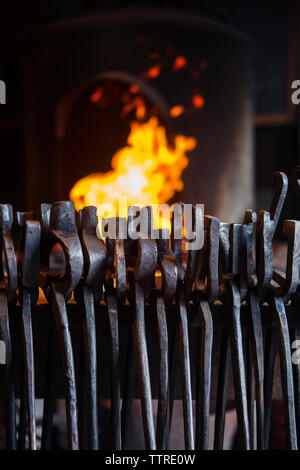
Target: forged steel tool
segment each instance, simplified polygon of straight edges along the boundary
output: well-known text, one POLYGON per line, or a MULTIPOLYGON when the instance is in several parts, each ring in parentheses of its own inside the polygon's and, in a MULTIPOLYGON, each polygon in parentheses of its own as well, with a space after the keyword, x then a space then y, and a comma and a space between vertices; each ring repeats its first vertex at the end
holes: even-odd
MULTIPOLYGON (((127 336, 126 359, 126 365, 124 373, 124 378, 123 395, 121 415, 122 449, 126 449, 128 439, 130 432, 130 421, 133 397, 134 393, 136 377, 136 373, 135 354, 131 326, 129 326, 127 336)), ((128 209, 127 234, 128 235, 124 243, 126 268, 128 273, 128 277, 132 277, 137 257, 137 243, 135 239, 131 238, 129 234, 131 223, 133 223, 140 212, 140 208, 136 206, 130 206, 128 209)), ((132 317, 134 317, 134 306, 132 301, 130 304, 132 311, 132 317)))
POLYGON ((149 367, 145 327, 144 303, 149 297, 154 280, 155 270, 157 262, 157 245, 154 239, 149 238, 152 228, 152 208, 145 207, 140 210, 148 221, 148 233, 141 233, 139 237, 136 241, 137 245, 137 251, 136 264, 134 270, 129 270, 128 273, 130 285, 130 289, 133 295, 131 301, 134 306, 134 319, 132 325, 133 342, 134 342, 138 381, 142 408, 145 443, 146 449, 152 450, 156 449, 156 444, 152 405, 152 399, 149 367))
MULTIPOLYGON (((44 400, 42 426, 41 449, 44 450, 50 450, 52 447, 53 416, 56 402, 56 366, 57 368, 58 343, 54 320, 47 338, 46 374, 44 388, 44 400)), ((47 295, 48 287, 48 272, 50 268, 50 252, 55 243, 50 234, 50 220, 51 204, 43 203, 40 208, 41 240, 41 249, 40 253, 41 261, 40 286, 45 289, 44 291, 47 295)))
POLYGON ((159 389, 158 400, 157 423, 156 434, 157 448, 161 450, 166 450, 168 445, 170 429, 169 428, 169 383, 168 334, 166 314, 165 306, 171 303, 175 295, 177 283, 177 272, 176 259, 169 246, 170 235, 169 230, 161 229, 154 232, 158 235, 156 240, 158 252, 158 265, 161 275, 161 289, 156 289, 154 295, 154 299, 156 310, 158 331, 159 349, 159 389))
POLYGON ((9 319, 9 305, 16 301, 17 279, 17 266, 16 255, 14 247, 12 235, 13 213, 11 204, 0 204, 0 231, 1 251, 3 255, 1 256, 0 293, 0 339, 5 343, 5 373, 6 405, 6 446, 8 450, 16 450, 16 422, 15 401, 13 377, 13 371, 11 343, 9 319))
MULTIPOLYGON (((300 444, 300 365, 296 362, 293 366, 294 389, 295 399, 296 421, 297 429, 298 449, 300 444)), ((292 303, 296 305, 298 304, 298 295, 299 290, 298 286, 299 278, 299 269, 297 257, 298 253, 298 245, 289 255, 289 249, 287 256, 287 263, 290 262, 290 268, 287 272, 289 276, 294 278, 294 281, 297 285, 296 289, 297 293, 296 295, 291 296, 292 303)), ((295 192, 300 199, 300 165, 293 168, 291 175, 291 182, 295 192)), ((295 345, 300 344, 300 328, 296 326, 290 329, 291 342, 292 346, 295 345)), ((295 244, 299 243, 299 239, 298 228, 295 227, 295 238, 294 242, 295 244)), ((276 280, 280 285, 282 283, 276 279, 276 280)), ((298 225, 298 221, 294 223, 298 225)))
MULTIPOLYGON (((229 333, 228 328, 223 328, 221 336, 220 355, 217 384, 216 409, 215 418, 214 441, 214 450, 223 450, 225 423, 225 419, 226 411, 229 380, 230 364, 230 356, 229 333)), ((230 224, 228 223, 220 222, 219 231, 219 264, 220 266, 219 271, 220 280, 229 273, 229 260, 230 238, 230 224)))
POLYGON ((255 431, 257 438, 257 448, 262 451, 265 447, 264 440, 264 428, 265 424, 264 417, 264 349, 263 334, 259 301, 255 287, 256 280, 255 275, 255 264, 253 258, 255 243, 256 213, 248 209, 245 214, 241 233, 242 251, 241 255, 242 259, 242 266, 241 268, 243 276, 242 286, 243 298, 247 301, 250 324, 246 341, 247 384, 248 411, 250 431, 250 439, 251 449, 253 449, 255 431), (254 427, 254 397, 256 401, 256 430, 254 427), (254 373, 255 394, 253 390, 253 371, 254 373))
MULTIPOLYGON (((183 264, 182 239, 182 223, 184 207, 184 203, 178 203, 173 209, 171 216, 171 249, 175 257, 177 269, 177 282, 182 284, 183 282, 185 271, 183 264), (177 237, 175 236, 176 228, 176 223, 180 230, 177 237)), ((179 360, 179 328, 177 324, 170 323, 168 331, 168 340, 170 352, 169 365, 169 429, 171 428, 173 409, 177 372, 179 360)), ((170 445, 170 433, 169 431, 167 447, 168 449, 170 445)))
MULTIPOLYGON (((210 306, 218 297, 219 281, 218 269, 219 251, 219 219, 208 216, 204 216, 204 220, 205 238, 203 247, 199 253, 200 259, 199 272, 197 282, 197 290, 195 291, 194 300, 198 306, 198 313, 201 323, 201 339, 198 334, 198 341, 201 346, 200 358, 198 358, 197 377, 196 406, 196 449, 204 450, 208 449, 209 437, 209 425, 211 382, 212 348, 213 338, 213 327, 212 316, 210 306)), ((186 276, 186 286, 192 284, 187 281, 188 275, 192 270, 187 267, 186 276)), ((193 255, 197 258, 197 252, 193 255)), ((189 258, 192 260, 192 253, 189 258)))
MULTIPOLYGON (((271 281, 273 276, 273 251, 272 242, 273 238, 287 191, 288 183, 286 175, 280 172, 275 172, 273 176, 275 184, 275 189, 273 199, 271 206, 270 213, 263 211, 259 211, 257 244, 258 280, 258 288, 261 301, 267 299, 269 304, 273 307, 278 341, 281 372, 281 378, 285 408, 286 428, 287 445, 291 449, 297 449, 297 440, 294 397, 293 378, 290 341, 288 326, 284 302, 284 298, 278 295, 285 293, 282 291, 274 290, 271 285, 271 281)), ((268 446, 269 434, 270 412, 272 394, 271 393, 272 388, 270 381, 273 377, 274 363, 272 363, 265 379, 265 407, 266 419, 265 430, 266 434, 265 441, 268 446), (269 391, 270 395, 266 397, 266 391, 269 391)), ((272 343, 268 342, 271 352, 274 350, 272 343)), ((264 354, 269 355, 270 351, 266 349, 264 354)), ((275 278, 278 279, 275 272, 275 278)), ((275 353, 273 357, 275 362, 275 353)))
POLYGON ((79 233, 84 259, 84 265, 83 276, 75 291, 75 298, 82 307, 83 313, 83 334, 85 358, 84 365, 87 371, 87 385, 88 419, 87 418, 89 442, 88 448, 92 450, 97 450, 99 446, 98 417, 98 410, 97 401, 98 397, 97 384, 97 347, 96 334, 95 311, 95 304, 99 302, 102 296, 102 292, 106 269, 106 248, 102 239, 98 238, 97 233, 98 219, 96 207, 90 206, 80 210, 80 216, 79 233))
POLYGON ((233 372, 235 393, 238 427, 241 448, 248 451, 250 447, 250 439, 248 413, 247 403, 246 382, 244 360, 243 352, 242 335, 240 316, 240 312, 241 302, 239 289, 236 283, 229 279, 226 284, 226 294, 225 300, 229 317, 229 330, 231 346, 231 355, 233 372))
MULTIPOLYGON (((283 223, 283 232, 287 237, 288 241, 287 246, 287 259, 285 276, 274 269, 272 277, 274 283, 270 285, 271 294, 269 300, 274 309, 279 341, 279 348, 281 367, 283 393, 285 405, 288 443, 291 448, 294 444, 295 411, 288 401, 293 398, 292 389, 293 384, 291 380, 292 374, 292 367, 290 346, 290 342, 287 333, 286 335, 287 321, 284 306, 295 293, 298 286, 300 262, 300 225, 299 221, 285 220, 283 223)), ((272 344, 270 344, 272 361, 275 361, 275 348, 272 349, 272 344)), ((273 375, 274 364, 271 363, 271 372, 273 375)), ((268 421, 267 425, 269 426, 270 415, 268 415, 268 421)), ((268 390, 270 399, 272 390, 268 390)))
POLYGON ((121 438, 121 419, 120 396, 120 368, 119 345, 118 307, 124 303, 126 290, 126 264, 124 246, 124 240, 127 229, 127 222, 125 218, 114 218, 107 222, 114 222, 116 228, 116 232, 113 237, 109 235, 106 239, 107 255, 107 270, 105 284, 105 292, 108 314, 111 343, 112 384, 111 408, 112 428, 112 448, 120 451, 122 447, 121 438))
POLYGON ((43 277, 43 287, 45 294, 51 305, 56 324, 62 362, 65 376, 67 425, 68 443, 70 449, 77 450, 79 446, 78 439, 77 400, 74 363, 71 336, 68 319, 66 301, 71 298, 73 292, 80 280, 83 268, 83 256, 80 242, 75 223, 75 215, 74 204, 70 201, 64 201, 53 204, 51 207, 49 205, 42 207, 42 213, 44 216, 43 227, 49 227, 49 234, 52 238, 52 243, 58 243, 63 251, 65 259, 65 272, 51 270, 49 265, 51 246, 48 244, 48 269, 43 277))
POLYGON ((287 445, 290 450, 297 450, 297 436, 296 425, 295 408, 292 364, 291 351, 291 347, 284 303, 281 297, 275 295, 270 298, 270 304, 274 309, 274 314, 276 322, 278 339, 281 371, 281 378, 283 393, 285 410, 286 428, 286 433, 287 445))
MULTIPOLYGON (((40 224, 37 220, 32 220, 33 214, 16 212, 16 223, 19 229, 18 253, 19 289, 19 295, 22 312, 22 329, 24 345, 25 395, 20 400, 25 402, 20 406, 25 408, 27 412, 28 422, 29 450, 36 450, 36 430, 35 407, 35 390, 34 357, 32 327, 31 314, 31 306, 36 304, 38 299, 39 291, 40 255, 40 245, 41 229, 40 224)), ((21 421, 19 427, 19 437, 26 434, 26 420, 24 420, 25 431, 21 432, 21 421)))
POLYGON ((273 273, 273 252, 272 241, 279 219, 286 195, 288 186, 288 181, 286 175, 280 172, 274 172, 273 179, 275 183, 273 199, 271 204, 270 213, 263 211, 259 211, 259 216, 257 230, 257 247, 256 251, 257 267, 257 279, 258 277, 257 289, 261 303, 266 299, 274 309, 274 316, 277 334, 275 336, 275 330, 271 328, 267 331, 265 351, 266 362, 265 385, 264 390, 265 398, 265 443, 268 447, 269 439, 269 431, 271 410, 272 388, 275 358, 275 342, 278 337, 279 341, 279 348, 282 379, 282 384, 284 399, 286 406, 286 426, 288 446, 295 449, 295 412, 293 404, 293 381, 291 365, 291 354, 289 346, 290 342, 283 299, 276 296, 276 292, 270 290, 273 273))
MULTIPOLYGON (((194 439, 193 420, 192 397, 191 381, 190 360, 188 322, 186 303, 186 298, 183 281, 184 277, 184 270, 182 262, 182 238, 175 238, 174 233, 174 218, 176 214, 173 214, 172 221, 172 245, 176 262, 178 277, 175 299, 177 305, 179 317, 178 335, 179 347, 179 354, 181 373, 183 396, 184 431, 185 439, 185 446, 186 450, 193 450, 195 446, 194 439)), ((174 360, 176 357, 173 350, 173 360, 171 366, 171 373, 170 382, 171 386, 174 386, 175 378, 171 381, 174 370, 177 365, 174 360)), ((181 206, 181 210, 178 215, 182 225, 183 206, 181 206)), ((172 408, 170 411, 170 418, 172 413, 172 408)))
MULTIPOLYGON (((221 286, 221 290, 220 294, 228 314, 228 330, 231 347, 231 357, 234 379, 234 384, 237 414, 239 438, 239 444, 242 449, 250 449, 250 439, 247 403, 246 383, 241 322, 240 318, 241 294, 244 295, 245 289, 242 266, 242 224, 229 224, 231 225, 222 227, 221 250, 222 254, 221 259, 223 262, 222 271, 224 280, 221 286)), ((217 405, 216 425, 215 436, 215 446, 223 445, 224 422, 225 418, 226 402, 226 398, 222 389, 225 382, 227 390, 228 383, 228 379, 219 372, 219 377, 221 382, 218 386, 218 399, 221 403, 217 405)), ((224 336, 222 342, 222 347, 225 349, 224 356, 220 358, 220 369, 223 368, 228 374, 229 366, 228 364, 229 356, 227 349, 228 345, 224 336)))

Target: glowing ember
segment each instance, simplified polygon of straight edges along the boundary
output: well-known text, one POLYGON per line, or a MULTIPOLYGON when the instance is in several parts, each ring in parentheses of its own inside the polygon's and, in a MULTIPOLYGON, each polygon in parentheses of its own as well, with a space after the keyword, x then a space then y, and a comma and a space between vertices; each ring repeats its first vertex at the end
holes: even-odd
POLYGON ((90 96, 90 101, 95 103, 96 102, 100 100, 103 94, 103 89, 102 87, 98 87, 94 93, 90 96))
POLYGON ((185 57, 183 56, 177 56, 174 61, 173 68, 174 72, 175 71, 179 70, 183 68, 187 65, 187 61, 185 57))
POLYGON ((183 106, 179 105, 176 105, 170 109, 169 114, 171 117, 175 118, 183 114, 185 110, 183 106))
POLYGON ((158 65, 155 65, 148 70, 145 75, 150 78, 157 78, 160 74, 161 70, 161 66, 157 64, 158 65))
POLYGON ((71 190, 70 197, 74 202, 77 210, 89 205, 97 206, 109 203, 113 205, 118 216, 125 217, 127 213, 127 206, 123 207, 120 214, 119 207, 119 198, 126 195, 128 205, 136 205, 140 206, 152 204, 160 204, 168 201, 176 192, 183 190, 183 183, 181 179, 182 172, 188 164, 188 159, 186 152, 194 149, 196 145, 196 138, 180 135, 174 136, 174 146, 170 145, 167 139, 165 128, 159 124, 157 117, 151 117, 146 123, 140 123, 135 121, 131 123, 131 130, 127 140, 127 146, 116 152, 111 161, 112 170, 106 173, 98 173, 92 174, 78 181, 71 190))
POLYGON ((200 95, 194 95, 192 99, 193 105, 196 108, 201 108, 203 107, 205 102, 204 98, 200 95))
POLYGON ((139 96, 138 96, 124 106, 122 110, 121 115, 125 115, 134 109, 136 110, 136 118, 138 119, 142 119, 145 117, 146 111, 146 107, 143 98, 139 96))
POLYGON ((129 87, 129 91, 132 93, 138 93, 140 92, 140 88, 136 85, 134 84, 129 87))

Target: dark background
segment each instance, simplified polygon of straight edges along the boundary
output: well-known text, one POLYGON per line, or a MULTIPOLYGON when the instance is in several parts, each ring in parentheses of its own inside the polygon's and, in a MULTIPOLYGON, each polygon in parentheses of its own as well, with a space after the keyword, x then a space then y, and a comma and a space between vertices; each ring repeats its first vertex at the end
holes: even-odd
MULTIPOLYGON (((183 8, 193 10, 200 14, 219 19, 248 34, 253 43, 254 77, 253 95, 255 114, 254 119, 255 141, 254 149, 255 161, 255 182, 256 208, 268 209, 272 190, 272 182, 271 175, 274 170, 282 170, 288 173, 295 164, 300 163, 299 135, 299 108, 291 103, 291 82, 296 79, 300 79, 299 64, 299 39, 300 9, 298 0, 274 0, 270 1, 248 0, 239 1, 231 0, 168 2, 163 1, 141 2, 120 1, 46 0, 34 0, 25 2, 10 2, 2 6, 0 36, 1 52, 0 79, 6 81, 7 93, 7 104, 0 107, 0 143, 1 147, 0 202, 12 202, 16 209, 22 210, 24 202, 24 164, 22 140, 22 108, 21 67, 35 35, 43 26, 62 18, 103 8, 124 7, 128 5, 147 6, 152 5, 164 8, 183 8)), ((299 204, 291 190, 282 216, 295 219, 300 213, 299 204)))

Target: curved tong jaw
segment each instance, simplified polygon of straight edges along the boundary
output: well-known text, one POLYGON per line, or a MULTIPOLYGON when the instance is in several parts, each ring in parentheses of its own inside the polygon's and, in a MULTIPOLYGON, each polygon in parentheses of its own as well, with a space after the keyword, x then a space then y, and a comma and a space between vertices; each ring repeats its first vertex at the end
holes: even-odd
MULTIPOLYGON (((172 212, 171 245, 172 252, 174 253, 177 269, 177 288, 183 287, 186 300, 188 301, 199 272, 199 268, 201 249, 188 250, 186 270, 183 264, 182 241, 182 226, 184 211, 184 204, 181 203, 176 205, 172 212)), ((204 228, 203 211, 196 206, 192 206, 192 217, 191 230, 193 234, 197 230, 203 230, 204 228)))
POLYGON ((256 253, 257 288, 257 291, 261 300, 265 297, 267 289, 269 288, 272 277, 273 269, 273 248, 272 244, 274 231, 273 221, 270 218, 270 213, 263 211, 259 211, 257 226, 256 253))
POLYGON ((73 291, 80 280, 83 268, 83 255, 81 245, 77 231, 75 220, 75 212, 74 203, 70 201, 64 201, 51 204, 41 204, 41 225, 43 230, 42 245, 42 258, 46 266, 47 274, 47 279, 46 284, 55 282, 59 290, 67 300, 71 297, 73 291), (65 257, 65 274, 52 273, 49 266, 51 248, 55 243, 59 244, 63 250, 65 257))
POLYGON ((126 218, 118 218, 120 217, 107 219, 108 227, 112 226, 114 229, 111 234, 109 230, 106 240, 107 260, 107 269, 105 283, 105 294, 107 295, 115 293, 118 301, 123 302, 125 301, 126 287, 126 264, 124 242, 124 234, 127 222, 126 223, 126 218))
POLYGON ((277 171, 273 173, 274 190, 273 199, 271 203, 270 211, 270 218, 273 222, 273 236, 279 221, 280 216, 286 196, 288 188, 288 179, 284 172, 277 171))
POLYGON ((158 230, 159 238, 156 239, 158 254, 158 266, 161 272, 162 278, 162 285, 161 289, 163 298, 164 298, 165 302, 170 302, 174 297, 176 292, 177 286, 177 266, 176 259, 174 254, 169 247, 169 243, 170 235, 168 229, 165 238, 163 235, 163 230, 158 230))
POLYGON ((272 243, 281 212, 287 192, 288 186, 288 180, 286 175, 282 172, 277 171, 273 175, 273 180, 275 184, 274 194, 270 209, 270 212, 263 211, 259 211, 258 221, 257 225, 256 250, 257 287, 260 299, 263 300, 266 295, 268 289, 270 288, 273 275, 273 248, 272 243))
MULTIPOLYGON (((247 210, 244 217, 243 224, 220 223, 220 275, 223 279, 234 278, 238 283, 242 300, 250 288, 254 286, 255 280, 255 265, 253 259, 254 242, 256 222, 256 213, 251 210, 247 210)), ((222 285, 222 291, 224 286, 222 285)))
POLYGON ((94 297, 94 301, 96 302, 100 300, 102 296, 102 291, 106 270, 106 247, 103 241, 97 235, 98 218, 97 213, 97 208, 93 206, 89 206, 82 209, 79 216, 80 222, 79 231, 83 254, 84 262, 84 268, 83 275, 84 283, 92 289, 94 297))
POLYGON ((246 259, 246 269, 245 276, 248 287, 250 288, 254 287, 256 280, 256 268, 255 263, 253 258, 253 254, 255 247, 255 236, 256 230, 257 216, 256 212, 249 209, 245 213, 243 223, 243 228, 245 240, 245 246, 244 259, 246 259))
POLYGON ((136 249, 134 271, 134 280, 138 282, 143 288, 145 300, 148 300, 151 293, 151 290, 154 284, 154 279, 158 256, 158 250, 156 240, 151 238, 153 223, 152 207, 144 207, 140 209, 136 207, 129 208, 130 217, 130 221, 133 222, 138 213, 143 220, 143 222, 147 221, 147 224, 143 223, 143 226, 148 227, 146 233, 141 232, 137 240, 133 243, 136 249))
POLYGON ((198 278, 198 293, 205 296, 211 304, 218 298, 219 286, 219 257, 220 235, 220 221, 216 217, 206 216, 204 218, 205 238, 204 245, 201 250, 200 259, 200 266, 198 278), (204 283, 204 287, 201 287, 201 283, 204 283))
MULTIPOLYGON (((194 249, 188 251, 187 265, 184 277, 185 294, 188 299, 192 291, 198 273, 201 253, 201 249, 194 249)), ((194 234, 196 230, 204 231, 204 215, 201 209, 200 210, 197 206, 193 206, 192 211, 192 231, 194 234)))
POLYGON ((272 278, 279 286, 271 286, 272 290, 276 296, 282 297, 285 303, 294 295, 298 287, 300 264, 300 222, 293 220, 285 220, 283 223, 283 233, 286 235, 288 243, 287 248, 287 259, 285 276, 275 270, 274 270, 272 278))
POLYGON ((34 219, 34 212, 16 212, 15 217, 15 222, 18 229, 18 246, 17 251, 19 278, 20 285, 30 290, 33 295, 30 303, 36 303, 38 298, 39 281, 40 273, 40 252, 41 230, 40 222, 34 219))

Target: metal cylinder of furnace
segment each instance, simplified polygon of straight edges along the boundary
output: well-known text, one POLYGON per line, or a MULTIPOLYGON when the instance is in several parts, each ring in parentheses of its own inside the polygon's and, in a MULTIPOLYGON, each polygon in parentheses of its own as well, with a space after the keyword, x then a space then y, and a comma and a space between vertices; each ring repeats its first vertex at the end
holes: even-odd
MULTIPOLYGON (((251 56, 249 42, 245 36, 223 23, 209 20, 183 10, 153 9, 133 9, 120 10, 100 11, 89 16, 81 16, 62 21, 49 27, 38 36, 24 68, 25 138, 27 161, 27 205, 31 208, 37 207, 41 201, 54 201, 68 197, 70 182, 68 178, 74 168, 80 168, 81 177, 96 172, 110 170, 110 162, 101 157, 101 147, 97 159, 88 156, 88 148, 83 158, 77 159, 76 152, 68 156, 64 150, 62 129, 66 127, 67 112, 78 95, 73 92, 104 74, 129 77, 132 82, 137 81, 143 88, 147 97, 160 107, 172 131, 197 137, 197 147, 189 155, 189 164, 183 173, 184 190, 174 198, 189 203, 205 203, 205 213, 217 216, 226 221, 239 221, 245 209, 253 206, 252 110, 251 105, 251 56), (158 76, 150 78, 144 74, 154 63, 159 64, 160 72, 158 76), (176 118, 168 117, 170 109, 178 105, 184 107, 184 112, 176 118), (186 60, 186 66, 175 71, 174 60, 182 55, 186 60), (200 108, 195 106, 193 99, 196 94, 204 98, 200 108), (151 59, 156 52, 156 62, 151 59)), ((112 141, 118 129, 112 129, 112 141)), ((74 148, 76 148, 76 134, 74 137, 74 148)))

